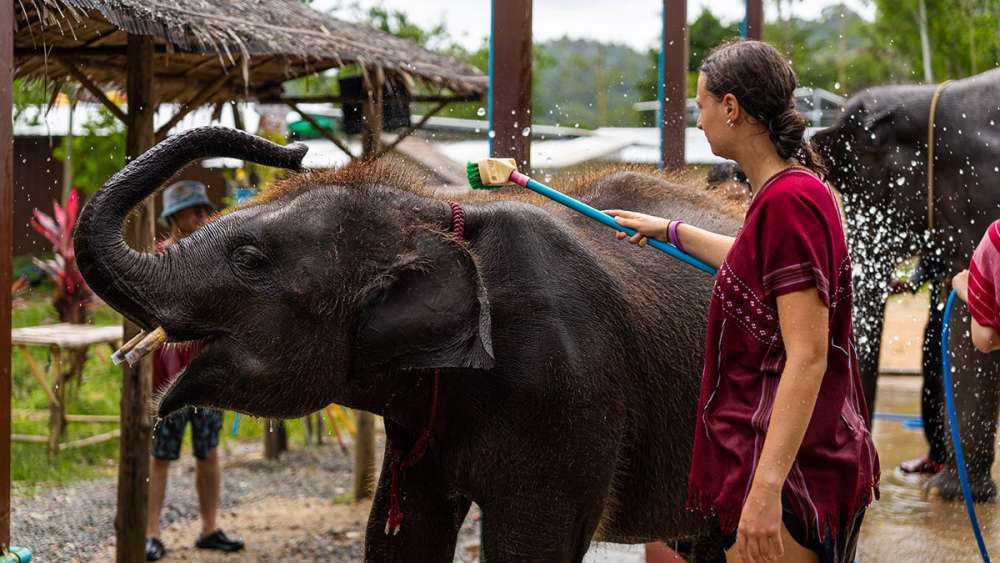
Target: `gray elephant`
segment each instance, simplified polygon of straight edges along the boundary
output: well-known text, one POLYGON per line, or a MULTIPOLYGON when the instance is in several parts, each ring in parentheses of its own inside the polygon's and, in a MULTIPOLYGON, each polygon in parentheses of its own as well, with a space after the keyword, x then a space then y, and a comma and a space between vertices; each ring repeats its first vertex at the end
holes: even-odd
MULTIPOLYGON (((951 276, 968 266, 972 252, 988 226, 1000 213, 1000 69, 955 82, 940 90, 935 109, 933 196, 928 187, 928 137, 932 100, 938 87, 931 85, 884 86, 870 89, 851 98, 835 124, 812 137, 831 165, 830 181, 842 192, 855 266, 856 318, 862 372, 870 407, 874 402, 885 298, 894 268, 903 258, 919 254, 926 263, 939 264, 931 285, 948 290, 951 276)), ((994 458, 995 418, 1000 397, 1000 356, 977 354, 968 338, 968 313, 960 305, 953 316, 951 349, 959 424, 976 499, 992 499, 997 493, 989 472, 994 458)), ((940 384, 940 353, 941 302, 947 291, 935 291, 924 348, 928 398, 937 411, 935 420, 943 420, 940 397, 932 396, 940 384)), ((961 495, 951 453, 944 470, 931 479, 929 487, 950 499, 961 495)), ((929 438, 932 443, 945 441, 945 423, 934 424, 934 412, 924 414, 931 426, 929 438)))
MULTIPOLYGON (((716 560, 722 555, 716 524, 684 509, 711 278, 661 254, 621 246, 606 228, 560 207, 472 196, 459 209, 441 201, 397 165, 379 161, 325 173, 296 174, 252 203, 220 218, 157 255, 136 252, 123 242, 121 225, 129 211, 192 160, 223 155, 296 169, 305 149, 279 146, 232 130, 205 127, 166 140, 126 166, 95 195, 83 211, 75 235, 77 259, 88 284, 109 304, 147 330, 161 325, 172 340, 202 342, 201 352, 158 400, 160 417, 187 404, 219 407, 267 417, 299 417, 334 402, 384 416, 387 436, 385 459, 367 529, 366 561, 451 562, 458 530, 472 501, 483 509, 483 554, 490 561, 581 561, 593 539, 630 543, 664 540, 697 560, 716 560), (406 515, 398 534, 386 533, 386 514, 406 515), (464 241, 448 235, 464 211, 464 241)), ((576 194, 596 207, 615 206, 689 218, 717 232, 734 233, 739 222, 705 196, 645 175, 620 173, 584 183, 576 194)))

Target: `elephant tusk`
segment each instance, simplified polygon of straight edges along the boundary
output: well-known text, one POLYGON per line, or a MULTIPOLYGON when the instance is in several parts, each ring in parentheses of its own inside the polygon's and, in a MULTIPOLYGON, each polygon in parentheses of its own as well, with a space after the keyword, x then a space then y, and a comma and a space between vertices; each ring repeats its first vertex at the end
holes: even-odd
POLYGON ((158 327, 141 340, 134 348, 125 354, 125 358, 129 365, 133 366, 140 362, 144 357, 161 347, 166 342, 167 338, 166 332, 162 327, 158 327))
POLYGON ((125 355, 144 339, 148 334, 145 330, 141 331, 111 355, 111 359, 114 365, 121 365, 125 360, 125 355))

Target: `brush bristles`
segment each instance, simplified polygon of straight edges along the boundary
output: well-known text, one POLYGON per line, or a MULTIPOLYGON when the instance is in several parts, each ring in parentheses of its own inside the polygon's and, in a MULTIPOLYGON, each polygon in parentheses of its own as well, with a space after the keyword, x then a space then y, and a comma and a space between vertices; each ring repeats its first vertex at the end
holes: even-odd
POLYGON ((495 186, 487 186, 482 182, 482 178, 479 171, 478 163, 468 162, 467 165, 467 178, 471 188, 475 190, 490 189, 495 189, 495 186))

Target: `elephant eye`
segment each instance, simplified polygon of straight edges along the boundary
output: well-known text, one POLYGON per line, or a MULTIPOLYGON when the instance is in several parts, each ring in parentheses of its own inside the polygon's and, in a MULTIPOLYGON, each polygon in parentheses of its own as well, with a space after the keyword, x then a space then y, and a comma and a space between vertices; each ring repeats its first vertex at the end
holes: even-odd
POLYGON ((267 262, 267 257, 259 250, 252 246, 241 246, 234 251, 232 259, 234 264, 242 270, 257 270, 264 266, 267 262))

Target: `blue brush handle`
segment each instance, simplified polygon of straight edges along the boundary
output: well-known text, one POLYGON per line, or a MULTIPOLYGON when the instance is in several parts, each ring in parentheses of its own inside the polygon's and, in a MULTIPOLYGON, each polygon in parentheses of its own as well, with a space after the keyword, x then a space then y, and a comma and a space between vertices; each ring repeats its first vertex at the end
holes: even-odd
MULTIPOLYGON (((635 230, 624 227, 617 223, 613 217, 582 202, 568 196, 533 179, 528 177, 525 187, 602 223, 607 226, 631 236, 636 234, 635 230)), ((714 276, 716 273, 716 269, 684 252, 672 245, 649 237, 648 242, 651 247, 655 248, 704 272, 714 276)))

